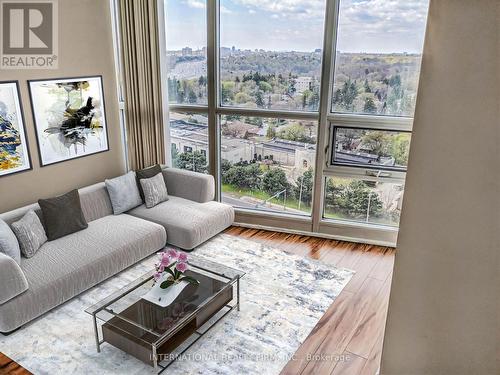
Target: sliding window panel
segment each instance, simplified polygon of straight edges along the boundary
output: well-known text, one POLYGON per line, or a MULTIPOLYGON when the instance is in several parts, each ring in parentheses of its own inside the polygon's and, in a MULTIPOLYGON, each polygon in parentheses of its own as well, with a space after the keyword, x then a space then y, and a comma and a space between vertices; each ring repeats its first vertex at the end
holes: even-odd
POLYGON ((336 48, 334 81, 331 106, 331 112, 377 115, 404 116, 413 117, 419 77, 428 4, 429 0, 417 0, 413 1, 401 0, 388 1, 376 0, 340 0, 339 16, 336 48))
POLYGON ((167 83, 169 100, 171 104, 194 105, 207 105, 207 52, 206 1, 202 0, 191 1, 175 0, 164 0, 166 36, 167 61, 167 83))
POLYGON ((394 226, 398 226, 400 217, 403 198, 404 184, 400 183, 370 180, 360 178, 335 177, 326 177, 325 192, 324 218, 359 223, 394 226))
POLYGON ((172 166, 178 168, 189 170, 202 173, 208 173, 209 148, 208 131, 208 119, 207 114, 174 112, 172 110, 169 115, 170 123, 170 134, 171 148, 172 166))
POLYGON ((239 208, 307 216, 311 214, 314 173, 314 166, 316 154, 317 122, 234 115, 225 115, 220 117, 221 147, 220 151, 221 163, 222 201, 239 208))
POLYGON ((317 112, 319 107, 323 37, 325 11, 325 0, 295 1, 260 1, 220 0, 220 98, 222 106, 265 109, 277 111, 284 110, 317 112))
POLYGON ((411 132, 406 132, 385 130, 353 128, 349 127, 335 126, 333 130, 332 146, 331 165, 338 165, 369 168, 383 170, 406 171, 408 160, 411 135, 411 132))

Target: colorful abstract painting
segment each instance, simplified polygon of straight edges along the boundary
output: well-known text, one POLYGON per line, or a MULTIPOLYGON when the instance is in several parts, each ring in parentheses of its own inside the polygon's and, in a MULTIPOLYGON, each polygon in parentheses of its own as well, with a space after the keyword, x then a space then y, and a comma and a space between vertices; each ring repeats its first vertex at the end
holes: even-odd
POLYGON ((29 83, 41 165, 44 166, 109 150, 105 117, 104 99, 101 76, 93 77, 30 81, 29 83))
POLYGON ((31 169, 31 165, 25 131, 25 127, 22 112, 18 86, 16 80, 11 82, 0 82, 0 176, 11 174, 31 169))

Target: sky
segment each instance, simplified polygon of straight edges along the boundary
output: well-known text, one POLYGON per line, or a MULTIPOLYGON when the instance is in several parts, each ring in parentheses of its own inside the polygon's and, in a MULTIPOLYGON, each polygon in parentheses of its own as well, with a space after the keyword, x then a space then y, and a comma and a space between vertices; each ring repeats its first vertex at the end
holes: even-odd
MULTIPOLYGON (((220 45, 226 47, 235 47, 241 49, 260 49, 278 51, 312 51, 323 46, 325 0, 220 0, 220 45)), ((389 53, 396 52, 421 53, 429 0, 341 0, 340 5, 339 28, 337 43, 337 50, 343 52, 389 53)), ((177 50, 187 46, 200 50, 206 44, 206 0, 164 0, 166 5, 167 49, 177 50)))

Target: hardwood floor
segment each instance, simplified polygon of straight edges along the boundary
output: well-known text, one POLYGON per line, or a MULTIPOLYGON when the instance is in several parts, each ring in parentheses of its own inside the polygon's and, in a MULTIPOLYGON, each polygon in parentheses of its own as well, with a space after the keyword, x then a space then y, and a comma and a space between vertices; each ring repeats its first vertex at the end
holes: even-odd
POLYGON ((379 369, 395 252, 393 248, 361 244, 253 229, 237 227, 230 227, 226 233, 282 249, 291 253, 310 257, 338 267, 345 267, 356 271, 355 275, 327 311, 282 371, 282 375, 312 374, 317 375, 375 375, 379 369))
POLYGON ((25 369, 10 358, 0 352, 0 374, 3 375, 8 375, 6 374, 13 375, 32 375, 32 373, 25 369))
MULTIPOLYGON (((325 313, 316 326, 282 371, 281 375, 313 374, 318 375, 375 375, 379 369, 395 252, 393 248, 361 244, 290 234, 237 227, 230 227, 225 233, 278 248, 291 253, 314 258, 335 266, 353 269, 356 273, 338 297, 325 313)), ((0 374, 19 375, 27 375, 32 374, 0 352, 0 374)))

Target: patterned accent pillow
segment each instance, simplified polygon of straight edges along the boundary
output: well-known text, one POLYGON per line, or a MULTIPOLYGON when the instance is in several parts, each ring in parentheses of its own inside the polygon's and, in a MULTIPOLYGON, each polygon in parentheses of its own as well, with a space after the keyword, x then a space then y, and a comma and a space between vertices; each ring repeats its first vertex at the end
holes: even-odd
POLYGON ((30 210, 19 220, 11 224, 11 226, 18 240, 22 252, 25 257, 29 258, 35 255, 39 248, 48 240, 43 226, 37 214, 32 210, 30 210))
POLYGON ((168 200, 168 194, 166 185, 162 173, 159 173, 155 176, 150 178, 144 179, 140 179, 140 183, 144 192, 145 200, 145 204, 147 208, 151 208, 164 201, 168 200))

